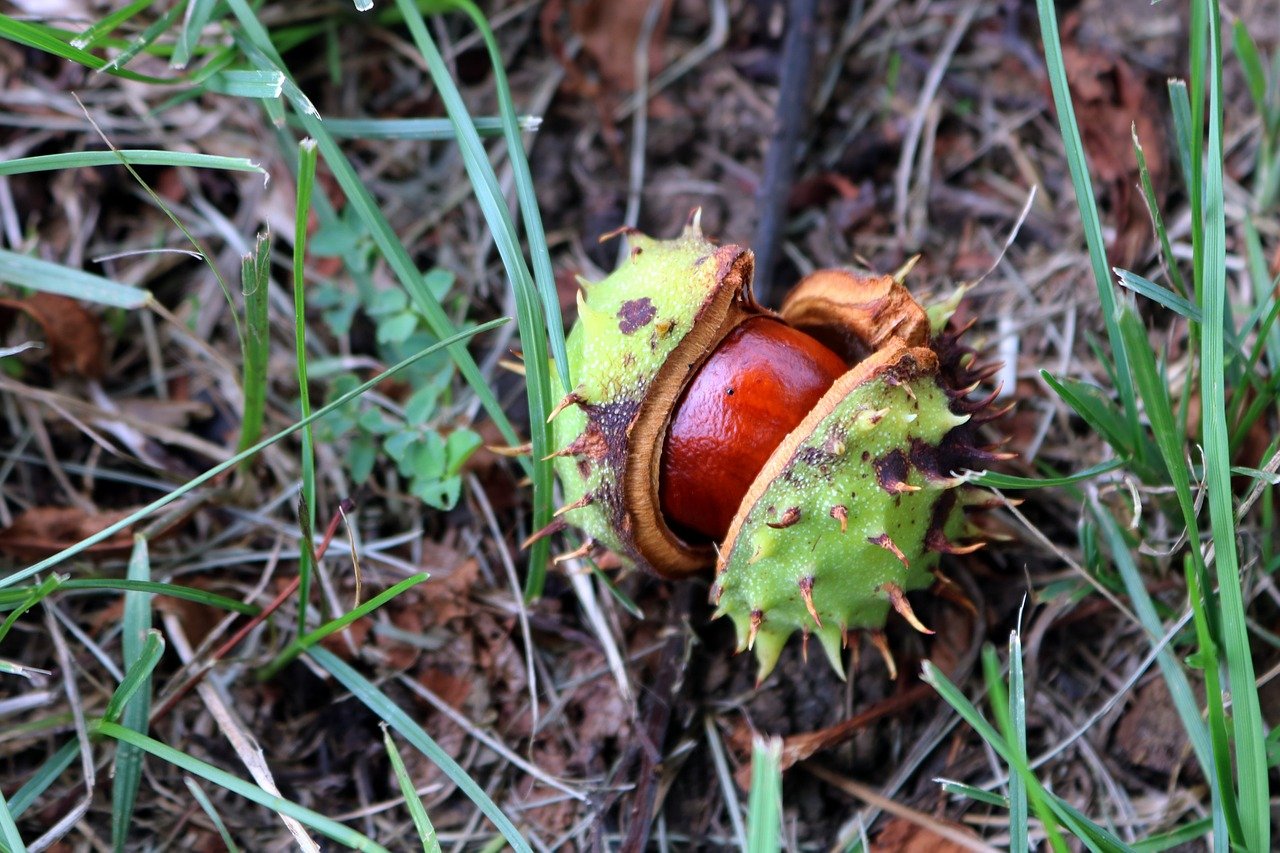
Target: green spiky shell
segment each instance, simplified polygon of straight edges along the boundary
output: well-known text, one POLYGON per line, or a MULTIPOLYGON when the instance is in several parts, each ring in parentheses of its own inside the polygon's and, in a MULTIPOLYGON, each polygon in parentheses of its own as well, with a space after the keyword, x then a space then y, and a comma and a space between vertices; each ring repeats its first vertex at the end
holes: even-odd
POLYGON ((695 215, 677 240, 657 241, 637 232, 626 233, 631 249, 629 259, 603 281, 584 284, 578 300, 579 317, 565 344, 576 386, 551 415, 556 445, 556 468, 567 500, 562 515, 595 542, 612 550, 628 561, 666 577, 682 577, 707 568, 715 561, 712 547, 686 542, 667 526, 660 512, 657 490, 660 455, 669 419, 681 389, 723 337, 747 316, 765 313, 749 296, 754 259, 749 251, 735 245, 717 247, 703 238, 695 215))
POLYGON ((940 554, 929 547, 958 534, 964 519, 950 492, 961 482, 938 467, 935 448, 969 417, 953 413, 939 380, 937 356, 929 349, 898 345, 876 352, 838 380, 801 425, 779 446, 750 490, 722 548, 712 595, 719 612, 735 622, 741 648, 754 647, 763 679, 773 667, 788 636, 797 631, 816 634, 837 671, 844 671, 839 655, 848 630, 881 628, 894 597, 928 585, 940 554))
POLYGON ((740 648, 753 647, 765 677, 792 633, 815 634, 841 674, 840 650, 848 630, 881 628, 891 606, 915 622, 903 593, 929 585, 940 553, 972 550, 958 540, 972 533, 963 512, 975 499, 955 470, 980 467, 994 455, 974 447, 972 412, 989 402, 967 403, 964 394, 989 373, 973 366, 972 352, 941 331, 954 309, 954 300, 926 312, 908 295, 899 276, 862 277, 843 270, 820 271, 797 286, 780 316, 841 352, 852 366, 775 450, 750 488, 719 549, 685 542, 665 524, 658 499, 659 463, 667 428, 681 391, 726 334, 748 316, 768 313, 751 299, 752 253, 737 246, 716 247, 702 238, 695 216, 677 240, 658 241, 630 231, 631 257, 610 276, 579 293, 579 318, 566 343, 576 387, 553 412, 556 465, 567 503, 556 515, 586 533, 589 547, 605 546, 628 562, 667 577, 684 577, 716 563, 712 600, 737 628, 740 648))

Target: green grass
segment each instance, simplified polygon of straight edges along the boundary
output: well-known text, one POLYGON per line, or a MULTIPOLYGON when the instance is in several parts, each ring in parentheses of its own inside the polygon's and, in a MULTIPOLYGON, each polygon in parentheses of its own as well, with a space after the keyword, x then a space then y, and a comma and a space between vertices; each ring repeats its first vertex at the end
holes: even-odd
MULTIPOLYGON (((138 83, 188 82, 191 86, 168 105, 199 95, 238 98, 261 105, 265 120, 276 126, 297 167, 293 269, 294 339, 301 413, 294 423, 263 440, 269 381, 269 306, 271 243, 262 237, 244 263, 241 390, 245 409, 238 453, 93 536, 0 579, 0 597, 9 602, 4 632, 49 596, 127 589, 123 664, 127 675, 92 731, 117 742, 112 801, 113 847, 126 849, 144 753, 169 762, 212 783, 301 821, 304 825, 356 849, 382 850, 376 842, 146 736, 150 675, 161 651, 156 633, 147 634, 152 594, 169 594, 237 613, 257 610, 221 595, 150 581, 145 543, 141 541, 127 581, 46 575, 99 542, 146 519, 294 433, 302 432, 300 600, 309 601, 313 566, 309 557, 319 499, 312 425, 392 375, 443 348, 512 446, 521 442, 464 343, 502 322, 456 325, 420 273, 309 100, 294 83, 278 51, 300 32, 268 33, 249 3, 197 0, 160 15, 129 41, 116 36, 118 29, 152 10, 150 0, 138 0, 78 33, 0 16, 0 37, 138 83), (306 311, 307 220, 314 213, 323 223, 334 219, 333 209, 313 189, 320 160, 335 177, 362 226, 426 320, 437 342, 315 410, 310 403, 306 311), (177 73, 170 81, 128 69, 135 57, 167 56, 177 73), (234 43, 215 46, 200 43, 207 24, 221 20, 233 25, 234 43), (286 116, 310 137, 300 142, 282 130, 286 116), (104 47, 125 51, 109 61, 93 52, 104 47), (149 636, 145 649, 133 637, 149 636)), ((379 123, 336 123, 343 136, 452 139, 459 145, 517 297, 517 315, 527 368, 533 454, 522 463, 534 478, 534 525, 550 520, 552 484, 546 412, 569 383, 553 276, 521 135, 525 128, 513 105, 495 40, 482 14, 470 3, 446 4, 466 14, 482 35, 494 65, 501 114, 498 120, 473 121, 414 5, 403 5, 400 10, 445 100, 449 120, 415 119, 412 127, 390 129, 379 123), (481 133, 504 135, 516 180, 533 272, 481 141, 481 133)), ((299 606, 297 634, 260 674, 270 678, 298 655, 307 654, 331 671, 417 748, 428 754, 475 800, 516 850, 528 850, 520 833, 474 781, 378 689, 315 645, 427 579, 422 573, 394 585, 321 624, 312 623, 308 606, 299 606)), ((10 252, 0 252, 0 273, 8 282, 126 310, 146 310, 151 304, 150 293, 74 269, 10 252)), ((25 158, 0 164, 0 175, 114 165, 263 171, 243 158, 151 150, 113 150, 25 158)), ((23 810, 71 765, 75 743, 64 746, 16 797, 23 810)), ((531 596, 542 590, 546 543, 532 552, 526 587, 531 596)), ((22 849, 8 805, 0 807, 0 837, 10 849, 22 849)), ((208 253, 150 188, 143 187, 205 258, 208 253)), ((419 829, 431 826, 418 802, 412 814, 419 829)), ((225 832, 209 799, 199 802, 225 832)), ((236 313, 242 309, 223 286, 236 313)))
MULTIPOLYGON (((91 747, 111 755, 111 845, 127 850, 146 761, 168 764, 356 850, 384 850, 404 839, 375 839, 149 735, 153 682, 165 645, 151 625, 155 595, 184 599, 229 614, 256 614, 256 605, 152 575, 147 539, 139 537, 125 579, 85 576, 84 552, 239 469, 248 478, 259 453, 298 434, 298 614, 293 625, 273 624, 260 678, 273 679, 298 658, 342 687, 384 724, 384 746, 421 848, 441 849, 391 732, 439 768, 488 821, 495 845, 530 851, 518 822, 382 687, 319 643, 427 580, 417 573, 333 615, 314 600, 316 519, 332 499, 320 474, 313 425, 423 358, 447 352, 459 377, 510 445, 532 444, 520 464, 533 485, 532 529, 551 520, 553 486, 546 414, 571 387, 551 260, 522 136, 528 128, 513 100, 496 39, 481 11, 468 0, 395 1, 378 11, 405 31, 447 115, 389 120, 321 116, 283 59, 290 49, 323 41, 332 52, 342 35, 331 20, 267 26, 263 4, 240 0, 194 0, 159 11, 152 0, 136 0, 76 32, 0 15, 0 38, 138 85, 175 87, 166 108, 197 98, 236 98, 270 127, 297 180, 290 285, 297 408, 289 425, 263 438, 273 415, 270 368, 271 240, 259 239, 244 262, 242 292, 226 295, 244 324, 239 339, 242 432, 238 452, 91 537, 0 578, 1 640, 46 602, 76 595, 123 596, 118 682, 90 716, 91 747), (529 435, 519 435, 466 343, 503 321, 479 324, 433 288, 340 141, 350 140, 447 140, 456 146, 513 295, 526 377, 529 435), (434 341, 421 351, 316 408, 310 397, 315 352, 307 324, 312 216, 323 228, 358 230, 362 246, 339 254, 364 296, 376 295, 372 264, 384 263, 434 341), (464 101, 423 13, 459 13, 476 29, 492 68, 498 116, 477 117, 464 101), (517 204, 513 214, 484 143, 497 136, 504 141, 517 204), (334 178, 348 205, 340 216, 316 184, 321 168, 334 178), (169 61, 165 77, 131 70, 138 57, 169 61)), ((1209 815, 1126 845, 1102 816, 1088 817, 1055 791, 1028 752, 1027 688, 1020 631, 1012 631, 1008 650, 984 649, 981 684, 954 684, 929 664, 923 677, 1003 762, 1007 778, 1000 790, 944 781, 943 790, 1007 813, 1010 849, 1028 850, 1032 825, 1044 833, 1048 849, 1158 850, 1213 834, 1218 849, 1271 848, 1268 740, 1256 686, 1241 528, 1248 523, 1232 490, 1232 474, 1261 469, 1267 458, 1237 459, 1251 428, 1275 416, 1280 395, 1280 308, 1257 221, 1271 215, 1280 187, 1280 57, 1265 57, 1242 22, 1230 32, 1231 46, 1262 124, 1248 210, 1240 220, 1225 204, 1222 18, 1216 0, 1192 2, 1186 60, 1188 80, 1169 83, 1174 150, 1191 214, 1191 263, 1178 263, 1140 139, 1132 137, 1140 184, 1161 261, 1159 270, 1118 270, 1109 264, 1086 153, 1075 115, 1053 0, 1037 0, 1051 90, 1104 330, 1096 349, 1107 385, 1044 373, 1045 383, 1115 454, 1078 472, 1030 478, 991 473, 976 482, 1001 489, 1065 488, 1080 496, 1083 561, 1099 586, 1126 597, 1209 787, 1209 815), (1142 546, 1163 522, 1186 536, 1180 563, 1186 598, 1172 606, 1147 589, 1158 564, 1142 546), (1191 350, 1181 399, 1171 391, 1172 356, 1150 342, 1171 323, 1185 326, 1191 350), (1139 523, 1127 527, 1134 508, 1095 486, 1123 478, 1149 499, 1139 523), (1242 303, 1226 269, 1229 238, 1243 246, 1250 286, 1242 303), (1192 391, 1200 400, 1198 423, 1190 420, 1192 391)), ((0 277, 13 286, 68 295, 122 313, 157 309, 149 291, 29 255, 0 250, 0 277)), ((118 166, 264 172, 249 159, 199 153, 115 148, 20 158, 0 164, 0 176, 118 166)), ((783 811, 778 746, 756 742, 745 832, 747 850, 777 850, 783 811)), ((17 820, 67 775, 82 747, 75 737, 59 746, 7 801, 0 796, 0 846, 25 850, 17 820)), ((544 591, 547 542, 529 552, 524 592, 531 599, 544 591)), ((231 848, 235 844, 212 799, 190 776, 187 790, 231 848)), ((209 255, 175 213, 145 184, 148 195, 207 259, 209 255)), ((1274 500, 1268 491, 1258 512, 1274 521, 1274 500)), ((1260 563, 1270 573, 1277 561, 1264 542, 1260 563)), ((339 56, 330 63, 335 83, 343 73, 339 56)))
MULTIPOLYGON (((1136 530, 1124 531, 1113 506, 1091 496, 1088 506, 1092 517, 1082 529, 1087 541, 1100 529, 1109 558, 1150 641, 1182 726, 1210 785, 1211 819, 1195 821, 1136 845, 1134 849, 1155 850, 1196 839, 1212 829, 1217 849, 1270 850, 1271 841, 1266 733, 1259 706, 1238 541, 1241 523, 1232 489, 1233 460, 1247 430, 1263 412, 1277 412, 1276 388, 1256 373, 1260 364, 1273 364, 1271 328, 1277 305, 1263 264, 1252 262, 1256 305, 1230 305, 1226 258, 1227 217, 1224 200, 1221 17, 1216 1, 1193 2, 1187 55, 1191 81, 1170 83, 1177 148, 1192 212, 1190 293, 1177 266, 1138 138, 1133 138, 1141 182, 1169 282, 1167 287, 1130 271, 1116 270, 1119 283, 1166 311, 1162 323, 1176 317, 1186 322, 1193 345, 1192 377, 1177 408, 1170 397, 1168 356, 1153 347, 1132 299, 1117 300, 1110 280, 1086 158, 1071 103, 1053 0, 1037 0, 1044 46, 1061 131, 1110 346, 1101 358, 1116 387, 1112 390, 1045 374, 1045 380, 1075 412, 1107 441, 1136 481, 1169 494, 1146 509, 1182 526, 1188 545, 1185 552, 1186 606, 1195 625, 1194 635, 1177 635, 1178 651, 1165 645, 1169 618, 1160 616, 1146 586, 1149 561, 1137 552, 1151 515, 1136 530), (1198 382, 1200 423, 1189 423, 1186 395, 1198 382), (1190 684, 1203 679, 1205 700, 1203 709, 1190 684), (1193 466, 1195 442, 1203 448, 1203 467, 1193 466), (1259 330, 1251 352, 1241 345, 1252 330, 1259 330), (1206 497, 1207 519, 1196 502, 1198 492, 1206 497), (1248 317, 1238 330, 1232 316, 1248 317)), ((993 651, 984 656, 991 706, 1001 726, 993 729, 961 692, 930 668, 925 677, 1010 765, 1010 821, 1016 825, 1021 793, 1011 781, 1018 778, 1054 849, 1063 847, 1055 835, 1058 823, 1091 849, 1127 849, 1098 825, 1059 806, 1026 771, 1023 734, 1003 698, 1006 689, 993 651)), ((1237 28, 1234 41, 1256 104, 1271 104, 1278 79, 1268 79, 1247 31, 1237 28)), ((1263 134, 1255 202, 1260 210, 1269 207, 1274 137, 1263 134)), ((1017 635, 1008 660, 1013 707, 1023 700, 1017 635)), ((1251 224, 1232 223, 1250 237, 1251 224)), ((1244 467, 1260 466, 1265 459, 1249 459, 1244 467)), ((1256 234, 1247 242, 1258 256, 1256 234)))

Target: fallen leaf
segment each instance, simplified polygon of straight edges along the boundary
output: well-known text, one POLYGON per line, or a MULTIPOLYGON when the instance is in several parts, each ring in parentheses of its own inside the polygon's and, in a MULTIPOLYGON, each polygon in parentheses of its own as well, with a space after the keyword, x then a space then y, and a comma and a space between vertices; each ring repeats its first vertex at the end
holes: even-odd
MULTIPOLYGON (((636 90, 635 63, 635 51, 641 37, 645 18, 649 12, 650 4, 631 0, 586 0, 586 2, 570 2, 570 26, 581 38, 584 53, 592 59, 606 90, 629 92, 636 90)), ((661 71, 662 57, 661 45, 671 10, 671 0, 666 0, 650 38, 649 76, 661 71)))
POLYGON ((1063 59, 1071 84, 1077 118, 1096 185, 1110 204, 1110 212, 1117 233, 1109 249, 1109 256, 1116 266, 1129 268, 1150 250, 1153 238, 1152 226, 1142 193, 1137 189, 1138 171, 1132 143, 1132 130, 1136 129, 1154 186, 1160 189, 1166 166, 1163 130, 1157 125, 1149 106, 1148 82, 1121 55, 1080 44, 1076 37, 1080 24, 1079 13, 1065 17, 1063 24, 1063 59))
POLYGON ((38 292, 25 299, 0 299, 0 317, 17 313, 25 314, 41 328, 48 348, 50 366, 56 377, 73 372, 93 379, 103 374, 105 344, 97 317, 91 313, 78 301, 61 295, 38 292))
POLYGON ((478 564, 476 560, 465 555, 445 543, 428 540, 423 543, 422 568, 431 574, 429 580, 419 587, 422 598, 422 612, 424 621, 430 625, 442 625, 452 619, 472 614, 475 609, 470 601, 470 593, 478 578, 478 564))
MULTIPOLYGON (((894 851, 898 853, 959 853, 970 849, 938 834, 925 827, 902 818, 892 818, 877 835, 873 843, 873 849, 883 851, 894 851)), ((939 819, 938 824, 954 828, 968 835, 972 834, 971 830, 959 824, 939 819)))
MULTIPOLYGON (((10 526, 0 531, 0 552, 22 560, 38 560, 56 553, 88 537, 98 533, 131 514, 135 510, 129 509, 92 513, 76 507, 39 506, 31 508, 18 516, 10 526)), ((132 531, 126 528, 87 549, 86 553, 99 557, 124 556, 133 549, 132 531)))
POLYGON ((1114 754, 1130 764, 1143 770, 1169 777, 1190 757, 1189 742, 1163 678, 1153 678, 1135 693, 1128 707, 1118 721, 1113 738, 1114 754))

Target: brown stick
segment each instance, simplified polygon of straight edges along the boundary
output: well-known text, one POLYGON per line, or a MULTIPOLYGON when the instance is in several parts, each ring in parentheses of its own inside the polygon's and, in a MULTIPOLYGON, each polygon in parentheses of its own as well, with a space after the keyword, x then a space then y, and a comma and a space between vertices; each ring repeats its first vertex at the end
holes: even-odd
POLYGON ((815 0, 788 0, 787 30, 784 40, 777 106, 770 145, 765 160, 763 177, 757 195, 758 220, 752 247, 755 254, 757 296, 764 304, 777 304, 773 297, 778 291, 773 278, 786 221, 798 147, 809 101, 807 94, 814 36, 815 0))

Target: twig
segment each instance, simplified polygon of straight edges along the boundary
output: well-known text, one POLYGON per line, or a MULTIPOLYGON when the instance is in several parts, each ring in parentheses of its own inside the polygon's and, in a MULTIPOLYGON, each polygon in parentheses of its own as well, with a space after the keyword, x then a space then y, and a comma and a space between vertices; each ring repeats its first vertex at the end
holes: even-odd
POLYGON ((807 93, 814 35, 815 0, 789 0, 777 105, 770 144, 756 201, 759 213, 752 248, 755 253, 757 297, 766 304, 771 304, 774 290, 773 273, 779 256, 800 136, 808 102, 807 93))

